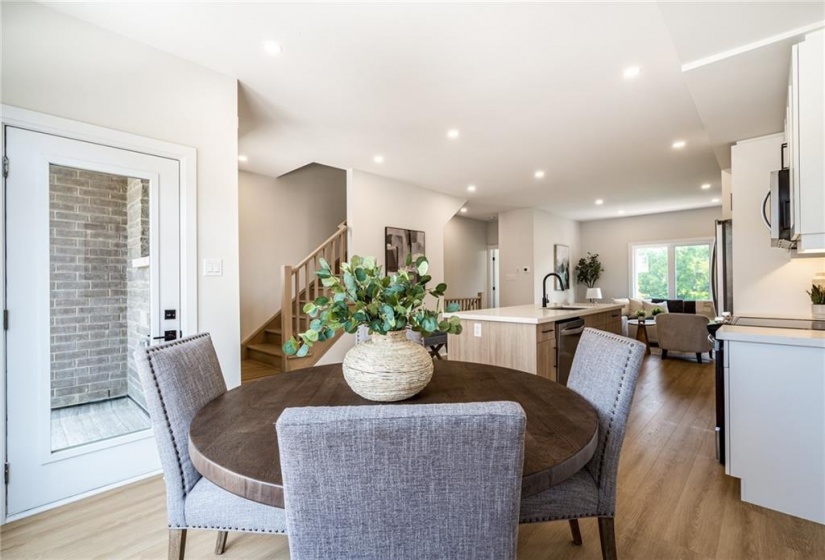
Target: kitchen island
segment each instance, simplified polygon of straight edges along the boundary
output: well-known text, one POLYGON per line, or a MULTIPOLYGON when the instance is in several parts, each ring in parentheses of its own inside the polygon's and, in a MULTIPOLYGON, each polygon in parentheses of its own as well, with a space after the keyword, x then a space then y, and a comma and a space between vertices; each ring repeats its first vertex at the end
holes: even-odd
POLYGON ((543 308, 536 305, 526 305, 450 313, 444 316, 457 316, 463 328, 461 335, 449 335, 449 359, 501 366, 536 374, 557 381, 557 332, 559 325, 571 319, 582 318, 585 326, 621 334, 621 304, 577 304, 567 306, 543 308))
POLYGON ((725 343, 724 369, 726 474, 741 479, 741 500, 820 523, 825 523, 825 331, 819 330, 724 325, 715 335, 725 343))

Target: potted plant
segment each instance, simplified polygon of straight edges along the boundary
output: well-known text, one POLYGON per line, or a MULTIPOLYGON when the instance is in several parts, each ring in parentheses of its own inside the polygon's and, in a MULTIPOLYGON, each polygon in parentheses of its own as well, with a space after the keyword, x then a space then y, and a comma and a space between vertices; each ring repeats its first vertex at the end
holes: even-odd
POLYGON ((576 268, 576 279, 578 283, 583 283, 589 288, 593 288, 604 270, 598 258, 599 254, 592 254, 588 251, 587 258, 580 258, 576 268))
MULTIPOLYGON (((330 293, 306 304, 303 309, 311 319, 308 329, 285 343, 283 349, 287 355, 305 356, 314 343, 330 339, 340 330, 355 334, 360 326, 368 327, 371 339, 348 350, 342 365, 346 381, 356 393, 367 399, 388 402, 408 398, 418 393, 431 379, 433 368, 432 358, 423 346, 406 340, 408 328, 426 337, 436 331, 459 335, 462 329, 458 317, 438 321, 447 284, 440 283, 433 290, 426 287, 430 281, 428 260, 422 256, 413 263, 411 257, 406 258, 408 267, 386 277, 374 257, 353 256, 349 263, 342 263, 340 276, 333 274, 329 264, 322 258, 316 275, 330 293), (426 296, 435 297, 437 306, 433 309, 425 306, 426 296)), ((458 311, 458 305, 448 307, 447 311, 458 311)))
POLYGON ((663 313, 664 311, 662 308, 657 306, 651 310, 651 316, 655 318, 657 315, 663 313))
POLYGON ((810 297, 812 304, 812 315, 815 320, 825 320, 825 289, 822 285, 812 284, 811 290, 806 292, 810 297))
POLYGON ((635 316, 639 322, 644 322, 646 317, 646 313, 644 310, 640 310, 635 313, 635 316))

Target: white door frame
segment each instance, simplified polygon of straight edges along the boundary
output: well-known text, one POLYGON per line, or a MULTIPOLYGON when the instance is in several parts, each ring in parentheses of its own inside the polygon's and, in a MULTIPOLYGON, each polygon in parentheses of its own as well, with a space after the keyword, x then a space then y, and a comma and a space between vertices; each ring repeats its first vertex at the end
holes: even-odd
MULTIPOLYGON (((195 148, 162 141, 5 105, 0 105, 0 126, 10 125, 30 130, 176 160, 179 162, 180 176, 181 269, 181 311, 180 328, 184 335, 197 333, 197 184, 196 180, 197 156, 195 148)), ((4 463, 7 459, 6 450, 6 388, 7 378, 5 336, 0 336, 0 429, 0 446, 4 463)), ((0 196, 0 270, 0 292, 5 301, 5 227, 4 196, 0 196)), ((10 521, 6 515, 6 485, 4 483, 0 504, 0 525, 10 521)), ((96 490, 92 493, 99 493, 133 481, 126 481, 96 490)), ((0 153, 5 154, 5 135, 0 133, 0 153)), ((14 163, 10 162, 12 172, 14 163)))

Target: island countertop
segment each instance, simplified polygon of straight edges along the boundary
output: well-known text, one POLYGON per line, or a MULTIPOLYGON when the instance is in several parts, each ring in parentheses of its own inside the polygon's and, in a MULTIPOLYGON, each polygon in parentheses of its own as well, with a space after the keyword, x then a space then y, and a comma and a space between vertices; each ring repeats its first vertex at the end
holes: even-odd
POLYGON ((563 307, 550 307, 546 308, 533 304, 449 313, 444 313, 445 317, 455 316, 463 320, 471 320, 510 323, 531 324, 538 324, 561 321, 622 308, 622 304, 602 304, 576 303, 563 307))

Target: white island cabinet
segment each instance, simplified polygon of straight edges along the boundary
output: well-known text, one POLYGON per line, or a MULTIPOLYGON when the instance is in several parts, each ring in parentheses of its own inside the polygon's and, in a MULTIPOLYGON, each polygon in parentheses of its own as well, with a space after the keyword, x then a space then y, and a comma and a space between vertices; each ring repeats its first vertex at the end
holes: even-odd
POLYGON ((819 331, 725 326, 716 334, 725 343, 726 473, 741 479, 741 500, 820 523, 825 523, 825 332, 819 331))

